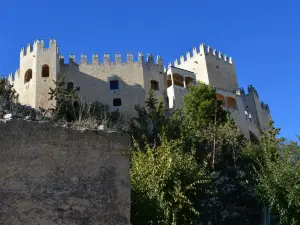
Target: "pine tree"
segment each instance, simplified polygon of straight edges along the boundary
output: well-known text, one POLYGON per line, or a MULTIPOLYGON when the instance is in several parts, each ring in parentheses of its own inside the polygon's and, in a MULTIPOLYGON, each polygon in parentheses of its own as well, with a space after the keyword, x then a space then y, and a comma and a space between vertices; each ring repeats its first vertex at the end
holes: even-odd
POLYGON ((154 91, 150 88, 147 98, 145 102, 145 108, 138 105, 135 108, 137 112, 137 117, 133 117, 129 122, 129 133, 139 144, 142 150, 145 143, 150 145, 159 144, 161 135, 162 129, 167 123, 167 119, 164 113, 164 107, 163 103, 155 98, 154 91))
POLYGON ((52 110, 52 116, 54 120, 58 120, 63 119, 69 122, 71 121, 75 121, 79 116, 79 100, 77 94, 77 90, 75 89, 68 89, 66 86, 65 77, 60 77, 57 81, 53 81, 55 86, 55 88, 50 88, 48 94, 50 95, 49 100, 55 100, 55 106, 52 110))

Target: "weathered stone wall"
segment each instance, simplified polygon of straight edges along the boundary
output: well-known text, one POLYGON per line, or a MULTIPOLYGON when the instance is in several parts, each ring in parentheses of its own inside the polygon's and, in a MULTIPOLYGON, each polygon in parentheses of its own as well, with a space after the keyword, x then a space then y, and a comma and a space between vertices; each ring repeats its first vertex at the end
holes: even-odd
POLYGON ((58 127, 45 123, 31 122, 19 120, 14 120, 6 123, 0 122, 0 224, 11 225, 39 224, 44 225, 62 224, 73 225, 103 224, 112 225, 117 224, 121 225, 130 224, 130 196, 129 159, 122 151, 130 146, 130 138, 117 133, 106 133, 97 131, 81 131, 58 127))

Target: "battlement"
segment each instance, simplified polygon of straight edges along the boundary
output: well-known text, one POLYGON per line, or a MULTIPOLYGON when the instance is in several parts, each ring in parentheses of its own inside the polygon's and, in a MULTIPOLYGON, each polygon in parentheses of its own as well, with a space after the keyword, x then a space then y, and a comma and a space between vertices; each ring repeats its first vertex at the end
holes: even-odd
POLYGON ((236 92, 237 95, 245 95, 245 93, 244 88, 239 88, 236 92))
MULTIPOLYGON (((145 62, 144 55, 141 51, 140 53, 139 51, 137 59, 135 62, 133 54, 129 51, 126 55, 126 59, 124 60, 122 59, 122 55, 120 52, 116 52, 114 56, 114 60, 112 59, 110 54, 108 53, 104 53, 103 56, 103 60, 104 61, 100 62, 99 55, 98 53, 93 53, 91 62, 89 62, 88 57, 86 53, 82 53, 80 57, 80 61, 78 64, 94 65, 107 64, 117 64, 128 63, 132 63, 136 62, 143 63, 150 65, 156 65, 163 66, 163 60, 161 56, 157 56, 155 62, 152 54, 148 54, 147 56, 147 60, 145 62)), ((74 54, 70 54, 69 57, 69 63, 77 63, 76 60, 76 55, 74 54)), ((60 56, 60 63, 64 63, 64 56, 60 56)))
POLYGON ((270 109, 267 103, 266 105, 262 100, 261 103, 260 102, 262 109, 263 109, 270 113, 270 109))
POLYGON ((9 82, 13 82, 17 79, 18 79, 20 74, 20 70, 18 69, 14 72, 16 73, 11 73, 13 72, 9 73, 8 78, 9 82))
POLYGON ((182 64, 186 61, 192 58, 197 55, 202 55, 202 54, 215 56, 219 59, 230 64, 234 64, 233 63, 232 57, 229 57, 221 52, 215 49, 213 49, 209 46, 207 46, 203 43, 201 43, 199 47, 199 48, 194 47, 192 50, 192 55, 190 51, 189 51, 184 55, 186 56, 182 55, 180 56, 179 61, 178 61, 177 57, 174 61, 174 66, 176 67, 182 64))
POLYGON ((58 48, 57 46, 56 39, 54 39, 50 38, 49 45, 49 46, 47 49, 44 44, 44 40, 40 39, 34 40, 33 44, 29 42, 25 50, 24 46, 22 49, 21 47, 20 56, 22 57, 26 57, 24 56, 31 54, 29 53, 35 52, 39 50, 50 51, 48 50, 56 49, 58 53, 58 48))
POLYGON ((252 86, 254 85, 248 85, 248 94, 252 94, 257 96, 258 97, 259 96, 257 90, 252 86))

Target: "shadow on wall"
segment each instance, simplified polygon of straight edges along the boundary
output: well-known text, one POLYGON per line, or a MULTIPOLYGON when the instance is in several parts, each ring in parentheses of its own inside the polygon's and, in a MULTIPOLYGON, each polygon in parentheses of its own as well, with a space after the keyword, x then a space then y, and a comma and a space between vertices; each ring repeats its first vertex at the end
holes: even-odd
POLYGON ((0 170, 0 196, 1 200, 0 209, 0 221, 4 224, 22 225, 27 224, 43 224, 47 225, 58 224, 111 224, 130 225, 130 192, 129 159, 122 153, 123 149, 130 148, 130 140, 129 136, 113 133, 89 131, 78 131, 59 127, 55 127, 50 124, 17 120, 13 120, 6 123, 0 123, 0 149, 1 153, 0 170))
POLYGON ((111 111, 118 111, 126 117, 131 116, 135 114, 135 104, 144 105, 146 97, 146 92, 141 84, 128 85, 122 78, 122 76, 111 74, 113 75, 108 76, 107 80, 103 80, 100 78, 95 77, 82 71, 79 65, 74 63, 66 65, 61 65, 62 76, 65 76, 66 82, 79 90, 79 95, 82 100, 87 101, 98 101, 104 104, 109 105, 111 111))

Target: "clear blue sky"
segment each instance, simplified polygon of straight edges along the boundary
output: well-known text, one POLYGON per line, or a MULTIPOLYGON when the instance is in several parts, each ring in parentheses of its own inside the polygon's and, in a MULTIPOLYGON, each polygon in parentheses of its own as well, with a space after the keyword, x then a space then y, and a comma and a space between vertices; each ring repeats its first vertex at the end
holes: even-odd
POLYGON ((235 63, 240 86, 246 87, 251 83, 257 89, 262 100, 270 105, 273 118, 277 126, 282 128, 282 135, 294 139, 296 133, 300 133, 300 122, 299 118, 300 108, 298 93, 300 82, 299 70, 300 36, 300 2, 287 0, 283 1, 258 0, 246 1, 239 0, 215 1, 191 0, 182 1, 176 0, 154 0, 150 1, 140 0, 115 0, 111 1, 93 0, 80 1, 58 0, 11 0, 0 2, 0 73, 7 74, 14 71, 18 68, 20 48, 38 38, 43 38, 47 43, 51 36, 56 38, 60 47, 60 53, 66 57, 71 53, 75 53, 78 59, 83 51, 91 57, 93 52, 98 52, 102 56, 103 52, 115 53, 131 51, 136 54, 140 51, 163 56, 165 64, 203 42, 233 57, 235 63))

